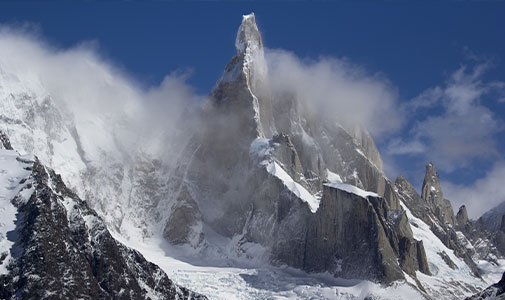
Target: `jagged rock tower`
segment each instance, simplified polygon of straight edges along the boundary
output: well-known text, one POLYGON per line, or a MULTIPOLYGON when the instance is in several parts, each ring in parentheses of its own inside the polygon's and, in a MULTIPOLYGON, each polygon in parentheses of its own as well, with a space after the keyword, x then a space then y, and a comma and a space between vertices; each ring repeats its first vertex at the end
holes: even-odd
POLYGON ((173 244, 189 244, 196 248, 231 247, 237 255, 252 256, 262 255, 272 262, 316 272, 328 271, 342 277, 371 279, 386 282, 404 278, 404 271, 414 277, 416 271, 429 272, 422 243, 414 239, 405 214, 400 205, 392 184, 381 170, 382 162, 371 137, 359 126, 347 129, 332 120, 323 120, 295 95, 281 95, 274 102, 270 97, 267 66, 265 62, 262 42, 253 14, 243 17, 236 41, 237 54, 226 67, 202 112, 202 130, 195 134, 181 157, 179 166, 170 179, 170 185, 176 193, 164 229, 164 237, 173 244), (225 245, 216 243, 215 232, 229 242, 225 245), (256 253, 259 247, 263 253, 256 253))

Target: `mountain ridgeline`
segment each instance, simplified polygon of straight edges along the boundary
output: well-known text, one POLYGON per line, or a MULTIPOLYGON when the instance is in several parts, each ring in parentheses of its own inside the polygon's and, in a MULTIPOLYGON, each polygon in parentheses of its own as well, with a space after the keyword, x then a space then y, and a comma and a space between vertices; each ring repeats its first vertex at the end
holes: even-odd
POLYGON ((0 297, 16 299, 49 298, 57 292, 68 298, 167 299, 205 298, 173 283, 160 268, 144 259, 141 254, 117 242, 108 231, 129 239, 141 239, 160 235, 175 248, 208 261, 225 260, 227 264, 269 264, 292 267, 309 272, 328 273, 338 278, 368 280, 388 285, 399 282, 410 285, 427 298, 460 299, 478 292, 489 285, 484 279, 483 262, 496 266, 505 255, 505 225, 502 220, 501 230, 491 231, 481 222, 470 220, 464 205, 455 216, 451 201, 444 198, 435 166, 428 163, 420 195, 403 175, 392 181, 384 174, 380 154, 370 134, 359 124, 349 125, 317 112, 309 100, 289 91, 272 96, 263 45, 254 14, 243 16, 235 42, 236 54, 228 64, 208 99, 197 113, 200 126, 186 132, 183 120, 179 129, 187 138, 169 162, 165 156, 145 151, 141 142, 138 148, 128 150, 116 135, 127 120, 96 122, 78 115, 71 107, 60 107, 42 86, 24 86, 23 76, 0 68, 0 141, 5 155, 14 155, 15 151, 37 155, 33 160, 20 160, 29 170, 17 194, 10 200, 19 212, 13 248, 0 256, 0 264, 6 264, 6 273, 0 273, 0 282, 5 288, 0 297), (56 285, 44 295, 42 287, 67 273, 72 275, 68 283, 56 285), (98 127, 102 138, 93 139, 98 127))
POLYGON ((114 239, 99 216, 73 192, 66 187, 59 175, 47 168, 36 158, 21 156, 13 150, 8 139, 4 133, 0 132, 1 139, 0 148, 1 170, 3 174, 7 174, 21 171, 24 176, 9 177, 11 185, 2 188, 15 191, 9 204, 2 202, 2 211, 8 210, 10 205, 15 208, 12 221, 3 214, 0 236, 0 244, 12 243, 11 249, 0 248, 0 299, 208 299, 173 283, 159 267, 148 261, 138 252, 126 247, 114 239), (7 222, 13 222, 15 226, 11 231, 2 232, 7 222))
MULTIPOLYGON (((259 256, 254 245, 260 245, 270 262, 302 269, 311 272, 329 272, 337 277, 366 279, 387 283, 411 277, 419 289, 432 295, 438 293, 432 287, 423 285, 423 279, 439 275, 440 267, 427 256, 422 232, 415 228, 417 220, 426 224, 431 233, 441 242, 442 246, 434 249, 430 244, 430 252, 453 272, 464 272, 467 277, 480 281, 480 271, 475 260, 503 257, 504 249, 499 239, 468 219, 465 206, 455 217, 450 201, 444 198, 435 166, 431 163, 427 167, 421 196, 402 175, 393 183, 382 171, 382 161, 373 140, 366 130, 358 126, 346 128, 334 120, 321 117, 309 104, 308 99, 299 99, 297 94, 287 93, 271 98, 261 38, 252 15, 245 16, 238 32, 236 43, 237 55, 230 61, 202 113, 204 128, 195 134, 185 150, 170 181, 175 187, 174 204, 163 231, 165 238, 173 244, 188 244, 203 251, 215 248, 232 248, 238 256, 259 256), (229 245, 215 243, 214 232, 228 239, 229 245)), ((453 285, 456 295, 464 295, 478 290, 469 279, 461 282, 448 280, 447 285, 453 285)))

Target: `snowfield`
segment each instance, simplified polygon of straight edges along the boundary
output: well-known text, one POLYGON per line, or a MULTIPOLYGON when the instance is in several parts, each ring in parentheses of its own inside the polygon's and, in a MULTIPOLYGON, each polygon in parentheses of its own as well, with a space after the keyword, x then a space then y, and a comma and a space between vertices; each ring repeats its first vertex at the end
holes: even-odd
MULTIPOLYGON (((373 295, 377 299, 407 299, 411 300, 426 299, 419 292, 406 282, 398 282, 388 287, 373 283, 369 281, 340 279, 326 273, 320 274, 311 274, 295 269, 287 267, 276 267, 265 264, 257 268, 221 266, 202 266, 198 263, 191 263, 189 259, 179 256, 173 256, 185 251, 182 249, 176 250, 165 241, 154 238, 141 242, 124 239, 120 236, 114 235, 117 240, 128 246, 141 252, 147 260, 157 264, 166 272, 168 276, 178 284, 216 300, 276 299, 364 299, 373 295)), ((208 258, 207 264, 213 265, 212 259, 208 258)), ((215 264, 219 265, 223 263, 217 258, 215 264)), ((248 264, 244 260, 244 265, 248 264)))

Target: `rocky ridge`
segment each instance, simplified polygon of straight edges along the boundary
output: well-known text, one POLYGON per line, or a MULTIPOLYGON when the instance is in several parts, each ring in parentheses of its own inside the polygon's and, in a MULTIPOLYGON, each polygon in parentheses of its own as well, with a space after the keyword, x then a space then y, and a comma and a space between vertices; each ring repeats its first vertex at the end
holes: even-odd
POLYGON ((166 239, 175 244, 188 244, 203 251, 221 247, 232 247, 237 256, 254 256, 252 245, 259 245, 270 262, 287 265, 313 272, 330 272, 338 277, 367 279, 388 283, 405 278, 405 273, 415 278, 418 271, 430 274, 423 243, 415 239, 393 183, 382 173, 380 155, 366 155, 378 152, 367 131, 344 128, 334 120, 322 120, 303 100, 288 94, 272 99, 268 93, 255 92, 268 90, 268 80, 261 39, 252 15, 244 16, 237 35, 237 54, 227 66, 202 113, 205 126, 202 132, 196 133, 181 158, 179 166, 169 181, 178 190, 164 230, 166 239), (206 236, 211 232, 216 232, 229 240, 230 244, 218 245, 206 236), (189 220, 183 230, 176 226, 189 220))
MULTIPOLYGON (((83 201, 73 192, 67 188, 58 174, 42 165, 39 159, 20 156, 13 150, 5 150, 11 148, 6 136, 2 131, 2 148, 1 153, 3 164, 7 165, 6 160, 12 160, 15 165, 26 170, 26 177, 10 179, 19 180, 18 187, 11 187, 20 191, 10 200, 17 210, 14 221, 15 228, 5 236, 12 245, 9 250, 0 254, 2 267, 7 271, 0 274, 0 298, 5 299, 175 299, 206 299, 206 297, 192 292, 173 283, 159 267, 149 262, 138 252, 128 248, 116 241, 110 234, 101 218, 83 201)), ((3 170, 4 174, 13 170, 3 170)))

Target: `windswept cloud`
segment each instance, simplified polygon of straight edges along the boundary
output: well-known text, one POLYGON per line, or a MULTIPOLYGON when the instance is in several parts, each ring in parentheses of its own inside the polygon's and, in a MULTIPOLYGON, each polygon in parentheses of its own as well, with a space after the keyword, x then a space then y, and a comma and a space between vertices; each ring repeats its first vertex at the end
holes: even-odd
POLYGON ((482 104, 485 97, 489 97, 499 101, 505 86, 503 82, 486 82, 483 78, 485 73, 492 65, 487 61, 471 67, 464 65, 454 72, 443 86, 438 86, 428 89, 405 105, 404 110, 410 114, 423 113, 429 115, 425 118, 414 122, 409 132, 410 138, 391 141, 387 148, 388 153, 394 155, 425 155, 427 160, 433 160, 441 170, 450 172, 460 168, 470 166, 475 159, 495 159, 500 156, 497 150, 496 134, 503 129, 503 121, 488 108, 482 104))
POLYGON ((273 94, 285 92, 296 94, 298 98, 308 102, 321 112, 334 115, 340 123, 359 124, 363 125, 376 137, 390 133, 400 128, 403 122, 403 115, 400 113, 396 88, 385 78, 379 74, 371 74, 359 66, 355 65, 344 59, 325 57, 315 60, 308 60, 300 59, 292 53, 282 50, 268 50, 266 56, 268 63, 271 89, 273 94))

